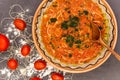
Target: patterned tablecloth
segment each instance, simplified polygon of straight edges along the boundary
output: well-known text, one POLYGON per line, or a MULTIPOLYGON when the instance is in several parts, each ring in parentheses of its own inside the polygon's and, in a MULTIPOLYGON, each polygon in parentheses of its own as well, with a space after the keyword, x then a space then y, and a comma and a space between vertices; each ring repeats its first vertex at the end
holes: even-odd
MULTIPOLYGON (((115 59, 114 56, 111 56, 103 65, 96 69, 92 71, 86 73, 80 74, 76 74, 66 73, 58 70, 54 68, 48 64, 47 65, 46 69, 39 71, 38 71, 34 69, 34 65, 33 63, 38 59, 42 59, 39 55, 35 47, 32 39, 31 30, 31 25, 33 16, 36 10, 36 9, 41 2, 43 0, 0 0, 0 33, 5 34, 10 40, 10 46, 8 50, 4 52, 0 53, 0 80, 28 80, 33 76, 37 76, 42 78, 42 80, 51 80, 51 76, 50 76, 52 72, 58 72, 64 75, 65 79, 66 80, 120 80, 120 62, 115 59), (24 31, 20 31, 14 27, 13 22, 14 18, 15 18, 18 17, 24 19, 27 23, 27 27, 24 31), (13 57, 18 60, 19 64, 18 68, 16 70, 12 70, 8 69, 7 64, 6 64, 9 59, 9 58, 13 57), (29 56, 25 57, 23 57, 20 53, 21 46, 25 44, 29 44, 31 47, 31 52, 29 56)), ((107 0, 114 12, 118 23, 118 39, 117 44, 115 50, 116 51, 119 53, 120 53, 120 39, 119 35, 120 23, 120 0, 107 0)))

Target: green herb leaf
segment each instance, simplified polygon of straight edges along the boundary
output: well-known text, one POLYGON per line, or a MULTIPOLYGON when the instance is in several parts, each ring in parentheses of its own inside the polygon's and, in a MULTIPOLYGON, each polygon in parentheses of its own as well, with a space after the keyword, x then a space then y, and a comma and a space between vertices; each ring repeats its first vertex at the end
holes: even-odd
POLYGON ((66 39, 66 43, 70 46, 68 47, 72 47, 74 42, 74 37, 72 35, 68 35, 66 39))
POLYGON ((65 30, 68 29, 68 21, 64 21, 63 23, 62 21, 61 28, 65 30))
POLYGON ((70 24, 69 25, 70 27, 74 27, 78 26, 79 22, 79 18, 76 16, 70 16, 69 19, 70 24))
POLYGON ((69 28, 70 27, 74 27, 78 26, 79 22, 79 18, 76 16, 69 16, 69 20, 67 21, 63 21, 61 24, 61 28, 65 30, 69 28))
POLYGON ((86 10, 85 10, 82 12, 86 15, 88 15, 88 11, 86 10))
POLYGON ((70 25, 70 27, 74 27, 78 26, 78 23, 76 22, 71 22, 70 25))
POLYGON ((80 48, 80 45, 75 46, 78 48, 80 48))
POLYGON ((74 37, 70 35, 68 35, 66 39, 66 41, 67 43, 72 42, 73 44, 74 40, 74 37))
POLYGON ((50 22, 56 22, 58 20, 56 18, 52 18, 51 17, 50 22))
POLYGON ((79 18, 76 16, 70 16, 69 18, 71 22, 79 22, 79 18))
POLYGON ((72 47, 73 45, 73 43, 69 43, 69 47, 72 47))
POLYGON ((75 43, 77 44, 81 44, 81 40, 76 40, 75 43))

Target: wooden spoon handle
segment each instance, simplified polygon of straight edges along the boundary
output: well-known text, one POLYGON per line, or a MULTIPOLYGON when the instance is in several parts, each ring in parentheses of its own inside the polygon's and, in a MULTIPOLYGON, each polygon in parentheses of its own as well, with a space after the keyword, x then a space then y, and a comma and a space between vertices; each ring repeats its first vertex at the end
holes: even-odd
POLYGON ((105 46, 116 58, 120 61, 120 55, 112 49, 106 44, 104 44, 106 43, 101 40, 101 42, 100 40, 101 44, 105 46))

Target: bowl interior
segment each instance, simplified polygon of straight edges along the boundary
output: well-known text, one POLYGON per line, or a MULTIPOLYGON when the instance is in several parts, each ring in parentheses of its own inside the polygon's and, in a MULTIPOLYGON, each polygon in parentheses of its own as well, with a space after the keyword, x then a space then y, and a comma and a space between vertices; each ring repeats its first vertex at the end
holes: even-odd
MULTIPOLYGON (((89 71, 94 69, 98 67, 102 64, 109 58, 110 54, 110 51, 109 53, 105 47, 101 52, 101 55, 97 57, 93 60, 92 59, 89 63, 78 65, 65 64, 56 59, 55 59, 50 55, 48 53, 46 49, 45 48, 44 43, 43 45, 42 40, 40 34, 41 34, 40 32, 41 28, 40 27, 43 15, 43 14, 45 11, 50 5, 54 0, 43 0, 43 1, 39 6, 34 16, 34 18, 32 28, 33 39, 36 47, 39 52, 44 59, 53 66, 59 69, 67 72, 76 73, 81 73, 89 71)), ((108 23, 107 27, 109 28, 108 36, 109 34, 109 39, 107 44, 112 47, 113 50, 116 44, 117 36, 117 26, 116 19, 114 15, 112 10, 108 4, 105 0, 93 0, 94 2, 98 4, 98 5, 102 10, 102 12, 106 15, 105 19, 106 18, 108 23)))

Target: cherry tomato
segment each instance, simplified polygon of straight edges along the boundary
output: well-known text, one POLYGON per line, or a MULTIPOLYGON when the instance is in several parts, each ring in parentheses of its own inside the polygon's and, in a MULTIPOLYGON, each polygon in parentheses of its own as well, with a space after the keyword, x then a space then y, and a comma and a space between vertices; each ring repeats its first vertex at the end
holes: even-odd
POLYGON ((14 23, 15 27, 20 30, 24 30, 26 27, 26 22, 24 20, 20 19, 16 18, 18 19, 15 19, 13 23, 14 23))
POLYGON ((42 80, 42 79, 38 77, 34 77, 29 80, 42 80))
POLYGON ((7 65, 9 69, 14 70, 18 67, 18 63, 16 59, 12 58, 8 60, 7 65))
POLYGON ((37 60, 36 62, 35 60, 34 67, 36 70, 41 70, 45 68, 46 68, 46 62, 42 60, 37 60))
POLYGON ((27 45, 23 45, 21 49, 21 53, 23 56, 27 56, 30 52, 31 48, 30 46, 26 44, 27 45))
POLYGON ((64 80, 63 74, 62 76, 60 73, 58 73, 55 72, 51 74, 51 76, 52 80, 64 80))
POLYGON ((10 44, 9 40, 5 35, 1 34, 0 34, 0 52, 5 51, 7 50, 10 44))

